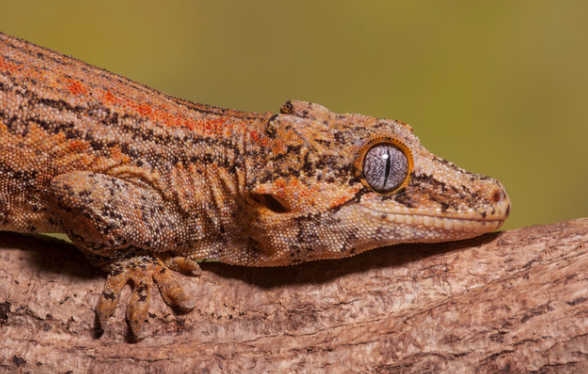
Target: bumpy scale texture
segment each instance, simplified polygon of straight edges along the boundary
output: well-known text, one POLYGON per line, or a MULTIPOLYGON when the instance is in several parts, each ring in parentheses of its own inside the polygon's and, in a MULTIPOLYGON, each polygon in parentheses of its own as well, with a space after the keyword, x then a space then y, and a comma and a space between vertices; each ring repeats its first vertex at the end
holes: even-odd
POLYGON ((132 333, 138 336, 148 312, 151 286, 154 280, 167 304, 188 311, 194 306, 169 271, 199 272, 196 260, 207 259, 248 266, 280 266, 315 260, 347 257, 374 248, 402 242, 437 242, 464 239, 498 229, 509 214, 510 203, 504 187, 492 178, 468 172, 424 150, 408 124, 354 114, 336 114, 319 105, 300 101, 287 101, 277 114, 248 113, 183 101, 116 75, 11 36, 0 34, 0 230, 66 233, 91 262, 110 273, 96 311, 103 326, 116 308, 121 290, 129 282, 134 290, 127 313, 132 333), (364 165, 377 174, 364 175, 364 165))

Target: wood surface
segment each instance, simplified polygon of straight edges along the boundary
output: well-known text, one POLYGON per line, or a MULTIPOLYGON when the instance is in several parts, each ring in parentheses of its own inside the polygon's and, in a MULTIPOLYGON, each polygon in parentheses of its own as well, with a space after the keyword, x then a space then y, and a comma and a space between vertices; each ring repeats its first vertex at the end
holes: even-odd
POLYGON ((91 267, 75 247, 62 241, 0 232, 0 372, 63 373, 101 373, 105 372, 148 373, 222 372, 321 373, 367 372, 382 373, 517 373, 588 372, 588 218, 491 234, 470 240, 441 244, 410 244, 378 249, 344 260, 322 261, 284 268, 247 268, 204 262, 202 277, 176 276, 198 303, 190 314, 176 314, 155 294, 144 340, 134 344, 129 342, 124 315, 130 289, 124 291, 122 302, 104 334, 97 336, 94 311, 106 274, 91 267))

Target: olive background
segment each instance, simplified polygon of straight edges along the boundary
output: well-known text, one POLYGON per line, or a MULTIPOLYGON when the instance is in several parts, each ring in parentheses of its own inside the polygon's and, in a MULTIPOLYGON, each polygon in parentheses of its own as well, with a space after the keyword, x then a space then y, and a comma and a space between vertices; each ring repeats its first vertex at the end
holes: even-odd
POLYGON ((505 183, 512 201, 512 213, 504 228, 509 229, 588 216, 588 102, 588 2, 578 0, 558 1, 396 1, 280 1, 276 0, 226 1, 34 1, 3 1, 0 5, 0 31, 64 53, 179 97, 198 102, 249 111, 276 111, 287 99, 311 100, 338 112, 350 112, 401 120, 412 125, 426 149, 468 170, 492 176, 505 183))

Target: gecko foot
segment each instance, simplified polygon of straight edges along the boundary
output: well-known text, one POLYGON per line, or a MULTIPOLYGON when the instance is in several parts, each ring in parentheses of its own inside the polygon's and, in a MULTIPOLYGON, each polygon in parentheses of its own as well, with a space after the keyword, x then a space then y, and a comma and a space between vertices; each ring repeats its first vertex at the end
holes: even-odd
POLYGON ((144 323, 148 316, 152 285, 154 280, 165 302, 175 309, 181 312, 188 312, 194 308, 194 303, 188 299, 183 289, 174 277, 169 268, 185 272, 199 273, 194 269, 199 270, 198 264, 194 261, 184 257, 172 257, 166 256, 161 259, 149 256, 138 256, 112 264, 106 269, 109 273, 96 310, 100 329, 104 329, 108 320, 112 315, 117 307, 122 289, 129 282, 132 288, 132 295, 127 308, 127 318, 132 336, 137 341, 142 339, 141 333, 144 323))

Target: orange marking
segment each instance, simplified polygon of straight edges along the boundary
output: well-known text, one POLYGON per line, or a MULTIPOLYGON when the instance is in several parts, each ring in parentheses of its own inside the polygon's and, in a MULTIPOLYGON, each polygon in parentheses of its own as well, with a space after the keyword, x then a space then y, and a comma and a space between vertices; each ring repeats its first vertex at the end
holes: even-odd
MULTIPOLYGON (((124 111, 136 114, 143 117, 147 117, 167 127, 181 127, 200 132, 204 135, 228 135, 231 127, 227 126, 227 118, 221 117, 210 118, 199 121, 188 118, 182 115, 175 115, 171 114, 164 108, 148 103, 140 103, 124 98, 119 98, 110 91, 103 89, 101 97, 102 102, 110 106, 118 105, 122 107, 124 111)), ((71 83, 68 87, 72 93, 76 88, 71 83)))
POLYGON ((111 105, 116 104, 120 104, 120 100, 116 98, 114 94, 110 91, 104 90, 103 93, 102 99, 105 104, 111 105))
POLYGON ((16 64, 6 61, 3 56, 0 56, 0 70, 7 71, 13 75, 19 71, 18 67, 16 64))
POLYGON ((76 152, 87 150, 88 146, 88 143, 85 141, 78 140, 74 140, 70 142, 69 147, 68 147, 70 151, 78 151, 76 152))
POLYGON ((138 111, 140 115, 145 116, 149 116, 151 115, 153 111, 150 105, 142 104, 138 106, 138 111))
POLYGON ((121 161, 125 163, 130 161, 130 157, 122 153, 120 147, 116 146, 109 148, 111 153, 111 158, 112 160, 121 161))
POLYGON ((88 93, 86 86, 79 81, 71 79, 68 79, 69 84, 67 88, 68 88, 71 94, 76 95, 87 95, 88 93))
POLYGON ((258 134, 256 130, 252 130, 250 133, 250 136, 253 141, 257 143, 258 141, 259 143, 259 138, 258 134))

